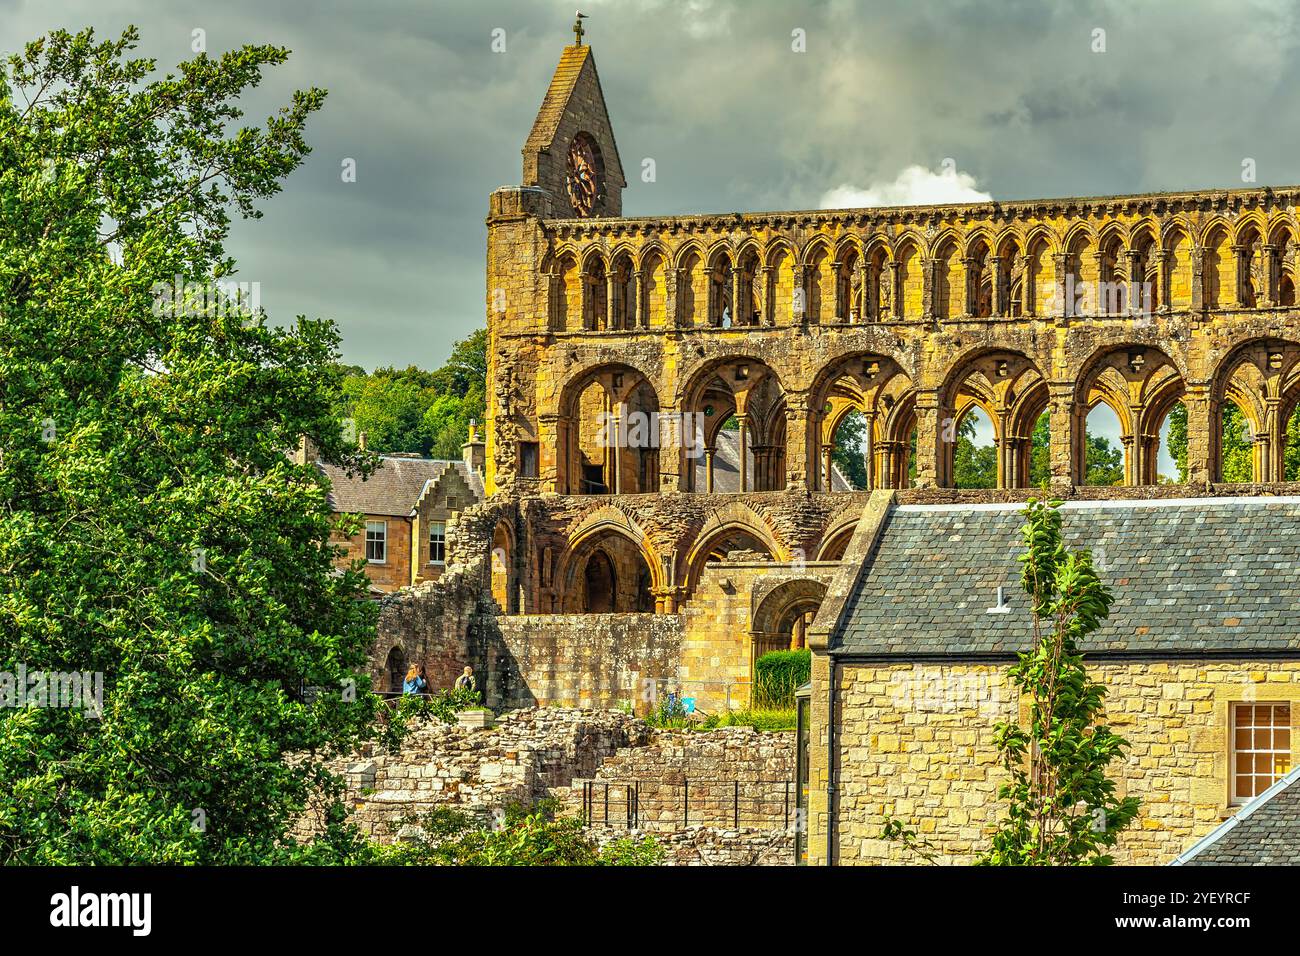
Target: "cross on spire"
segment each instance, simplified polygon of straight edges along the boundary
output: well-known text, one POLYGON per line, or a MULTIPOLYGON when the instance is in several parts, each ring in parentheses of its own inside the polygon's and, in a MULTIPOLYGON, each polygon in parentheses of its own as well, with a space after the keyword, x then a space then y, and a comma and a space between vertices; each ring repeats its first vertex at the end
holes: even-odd
POLYGON ((585 34, 583 27, 582 20, 588 16, 577 10, 573 30, 575 37, 575 42, 577 46, 582 46, 582 39, 585 34))

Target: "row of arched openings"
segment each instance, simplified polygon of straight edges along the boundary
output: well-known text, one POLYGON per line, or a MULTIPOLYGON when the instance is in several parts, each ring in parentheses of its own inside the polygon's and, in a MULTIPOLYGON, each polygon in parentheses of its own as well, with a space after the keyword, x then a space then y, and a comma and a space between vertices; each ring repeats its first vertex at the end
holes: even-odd
MULTIPOLYGON (((719 360, 695 377, 682 402, 683 415, 661 415, 658 395, 644 374, 623 365, 591 370, 566 390, 557 427, 557 490, 566 494, 635 494, 659 491, 664 473, 681 474, 680 489, 708 494, 782 490, 788 480, 789 427, 808 427, 806 475, 813 490, 907 488, 915 482, 919 449, 915 389, 906 372, 887 355, 857 354, 835 360, 814 379, 805 420, 794 419, 777 373, 757 359, 735 357, 719 360)), ((1075 385, 1067 442, 1073 484, 1136 485, 1185 480, 1187 472, 1185 379, 1170 356, 1154 346, 1136 344, 1113 348, 1092 360, 1075 385)), ((970 358, 952 371, 941 393, 936 469, 939 485, 949 487, 1038 487, 1050 476, 1052 431, 1048 384, 1031 358, 1013 351, 990 350, 970 358)), ((1300 398, 1300 344, 1260 339, 1237 348, 1223 361, 1210 389, 1212 481, 1296 481, 1297 435, 1293 421, 1300 398)))
POLYGON ((956 234, 939 238, 927 255, 918 239, 903 237, 892 247, 884 242, 839 244, 817 238, 801 254, 782 239, 764 248, 756 242, 707 250, 690 245, 672 260, 658 244, 637 253, 563 250, 544 268, 550 282, 550 326, 560 331, 634 330, 668 326, 738 328, 795 323, 859 323, 921 318, 929 286, 933 318, 1075 314, 1102 315, 1170 308, 1174 310, 1293 307, 1297 280, 1296 229, 1288 220, 1270 226, 1250 220, 1232 231, 1224 221, 1208 225, 1197 244, 1194 229, 1177 222, 1160 233, 1152 222, 1128 230, 1118 223, 1099 232, 1076 227, 1058 249, 1043 230, 997 237, 979 231, 959 242, 956 234))

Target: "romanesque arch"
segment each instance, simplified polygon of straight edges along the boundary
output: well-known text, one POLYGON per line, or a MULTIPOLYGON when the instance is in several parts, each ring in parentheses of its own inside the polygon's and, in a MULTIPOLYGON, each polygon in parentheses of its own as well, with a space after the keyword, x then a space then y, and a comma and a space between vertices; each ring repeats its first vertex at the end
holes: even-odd
POLYGON ((867 489, 908 487, 908 466, 916 424, 913 387, 910 379, 894 359, 876 352, 856 352, 838 357, 819 372, 809 392, 811 457, 816 466, 810 486, 817 491, 831 490, 831 465, 837 432, 847 416, 854 410, 862 414, 866 427, 864 458, 867 469, 867 489))
POLYGON ((605 364, 577 374, 561 392, 557 425, 557 485, 562 494, 637 494, 657 491, 659 486, 660 407, 657 393, 644 373, 623 364, 605 364))
POLYGON ((755 511, 738 500, 712 512, 708 519, 693 536, 692 544, 686 553, 683 584, 688 595, 693 593, 706 564, 711 561, 724 560, 729 553, 739 551, 752 551, 780 561, 789 560, 789 555, 770 525, 755 511))
POLYGON ((1089 413, 1099 404, 1105 404, 1113 411, 1119 423, 1125 459, 1124 480, 1125 485, 1155 484, 1158 480, 1157 470, 1161 427, 1174 406, 1182 400, 1186 391, 1183 377, 1173 360, 1163 351, 1150 345, 1135 343, 1108 346, 1100 349, 1082 365, 1076 384, 1071 427, 1071 445, 1075 484, 1085 484, 1087 475, 1087 421, 1089 413))
POLYGON ((1244 420, 1251 443, 1251 480, 1261 482, 1296 480, 1287 474, 1288 424, 1300 403, 1300 344, 1276 338, 1255 338, 1239 344, 1225 357, 1216 371, 1211 390, 1211 457, 1214 480, 1230 480, 1238 476, 1226 476, 1224 466, 1225 423, 1229 404, 1234 405, 1244 420))
POLYGON ((718 489, 719 444, 726 442, 727 457, 735 462, 734 482, 729 482, 730 490, 739 492, 780 490, 785 487, 786 465, 786 398, 780 380, 772 369, 758 359, 732 356, 713 360, 694 375, 685 389, 680 408, 699 424, 704 447, 702 455, 692 457, 690 449, 683 448, 682 473, 685 477, 685 490, 713 493, 718 489))
POLYGON ((979 407, 992 423, 997 454, 996 488, 1028 487, 1030 483, 1035 429, 1048 404, 1049 396, 1047 384, 1034 361, 1016 350, 983 348, 954 363, 940 392, 937 462, 939 486, 950 487, 954 484, 953 468, 956 445, 963 418, 974 408, 979 407))
POLYGON ((761 598, 753 614, 751 627, 752 657, 754 661, 769 651, 803 649, 806 645, 806 632, 825 596, 826 584, 810 579, 793 579, 779 585, 761 598))
POLYGON ((659 560, 649 542, 636 526, 620 513, 613 517, 606 517, 587 522, 575 537, 562 559, 555 602, 559 610, 565 613, 646 613, 655 611, 655 591, 659 586, 656 576, 659 560))

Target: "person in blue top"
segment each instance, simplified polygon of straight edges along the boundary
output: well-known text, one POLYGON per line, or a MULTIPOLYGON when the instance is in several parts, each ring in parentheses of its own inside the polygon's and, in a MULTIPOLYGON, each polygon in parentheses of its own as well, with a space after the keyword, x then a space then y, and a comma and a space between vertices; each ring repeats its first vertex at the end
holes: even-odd
POLYGON ((421 674, 419 669, 413 663, 405 677, 402 691, 403 695, 413 695, 422 694, 428 686, 426 678, 421 674))

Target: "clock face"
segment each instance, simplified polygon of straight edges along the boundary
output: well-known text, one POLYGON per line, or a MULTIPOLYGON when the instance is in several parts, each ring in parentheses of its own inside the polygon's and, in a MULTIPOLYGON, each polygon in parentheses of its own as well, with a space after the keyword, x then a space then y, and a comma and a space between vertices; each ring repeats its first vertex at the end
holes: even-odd
POLYGON ((566 185, 571 205, 578 216, 589 217, 593 214, 601 197, 602 187, 601 164, 598 149, 592 139, 586 133, 580 133, 573 140, 568 151, 566 185))

